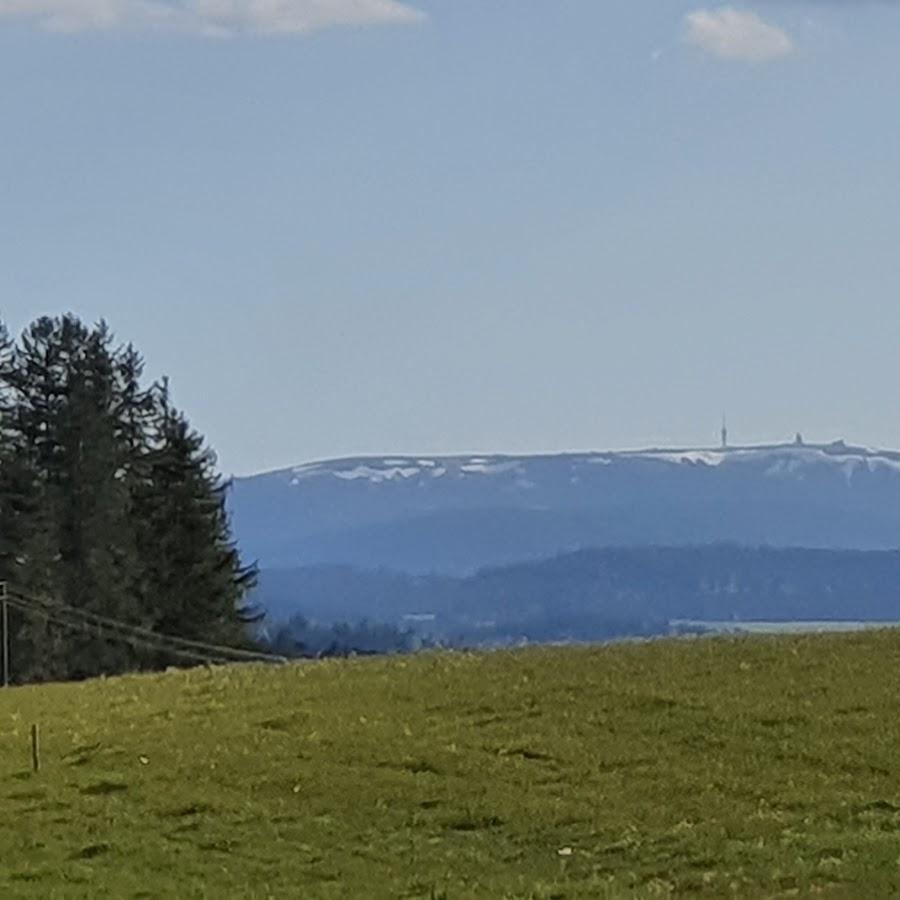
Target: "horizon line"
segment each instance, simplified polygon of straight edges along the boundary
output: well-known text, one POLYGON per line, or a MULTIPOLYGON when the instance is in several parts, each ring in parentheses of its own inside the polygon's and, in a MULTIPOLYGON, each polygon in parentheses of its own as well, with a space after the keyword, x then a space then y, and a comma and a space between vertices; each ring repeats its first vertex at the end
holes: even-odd
POLYGON ((843 438, 825 442, 798 441, 799 435, 794 440, 776 443, 744 444, 709 446, 650 446, 642 448, 596 450, 575 449, 571 450, 538 452, 478 452, 409 453, 405 452, 371 453, 318 458, 295 464, 257 471, 242 475, 232 474, 227 480, 242 480, 297 471, 314 467, 342 463, 379 462, 383 464, 396 461, 397 465, 422 461, 493 460, 498 461, 551 459, 565 457, 637 456, 655 454, 707 453, 720 455, 739 452, 777 450, 844 450, 867 457, 883 456, 900 458, 900 451, 874 447, 869 445, 849 443, 843 438))

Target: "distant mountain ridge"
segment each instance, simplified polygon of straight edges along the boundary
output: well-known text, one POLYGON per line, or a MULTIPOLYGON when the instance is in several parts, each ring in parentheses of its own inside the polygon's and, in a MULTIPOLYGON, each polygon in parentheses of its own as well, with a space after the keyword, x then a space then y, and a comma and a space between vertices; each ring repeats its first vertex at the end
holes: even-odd
POLYGON ((235 480, 229 501, 236 535, 244 553, 267 569, 327 564, 390 569, 410 573, 467 574, 481 568, 549 557, 562 552, 597 546, 697 545, 724 542, 750 546, 875 550, 900 548, 900 453, 835 442, 827 444, 789 444, 717 448, 657 449, 530 456, 492 455, 439 456, 397 455, 329 460, 235 480))

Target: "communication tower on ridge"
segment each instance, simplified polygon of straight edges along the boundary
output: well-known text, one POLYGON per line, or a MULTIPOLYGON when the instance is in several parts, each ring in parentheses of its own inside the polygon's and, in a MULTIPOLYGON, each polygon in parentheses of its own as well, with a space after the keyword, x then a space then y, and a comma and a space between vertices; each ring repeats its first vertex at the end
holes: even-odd
POLYGON ((721 447, 723 450, 728 448, 728 437, 727 420, 724 414, 722 419, 721 440, 721 447))

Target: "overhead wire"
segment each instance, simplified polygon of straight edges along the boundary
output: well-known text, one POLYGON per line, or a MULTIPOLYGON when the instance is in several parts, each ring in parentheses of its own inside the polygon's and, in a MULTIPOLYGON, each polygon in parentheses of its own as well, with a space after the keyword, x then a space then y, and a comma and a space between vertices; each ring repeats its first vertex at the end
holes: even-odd
POLYGON ((150 647, 184 657, 204 660, 217 659, 233 662, 243 661, 286 664, 287 659, 279 655, 214 644, 170 635, 57 601, 34 598, 17 591, 8 591, 6 597, 9 603, 24 612, 33 612, 48 620, 69 626, 107 628, 114 632, 113 636, 132 643, 150 647))
MULTIPOLYGON (((127 634, 118 633, 106 635, 111 639, 116 639, 135 647, 141 647, 170 655, 179 658, 211 665, 220 665, 235 661, 223 658, 206 656, 198 652, 165 645, 127 634)), ((84 631, 89 623, 68 620, 55 616, 48 611, 22 603, 9 596, 7 600, 10 606, 28 614, 36 616, 54 625, 76 631, 84 631)))
POLYGON ((59 601, 34 598, 18 592, 11 592, 23 602, 49 610, 55 613, 64 613, 80 617, 99 625, 128 630, 133 633, 154 640, 162 641, 185 648, 232 656, 250 661, 285 662, 286 658, 272 654, 204 642, 161 633, 148 628, 100 614, 87 609, 66 604, 59 601))

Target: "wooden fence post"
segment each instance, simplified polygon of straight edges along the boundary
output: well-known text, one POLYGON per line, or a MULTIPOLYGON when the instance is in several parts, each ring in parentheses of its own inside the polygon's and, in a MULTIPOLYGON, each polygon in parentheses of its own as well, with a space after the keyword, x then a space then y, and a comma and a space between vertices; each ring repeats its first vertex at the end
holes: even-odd
POLYGON ((6 597, 6 582, 0 582, 0 629, 2 629, 2 636, 0 636, 0 641, 2 641, 2 669, 3 687, 9 687, 9 632, 8 605, 6 597))

